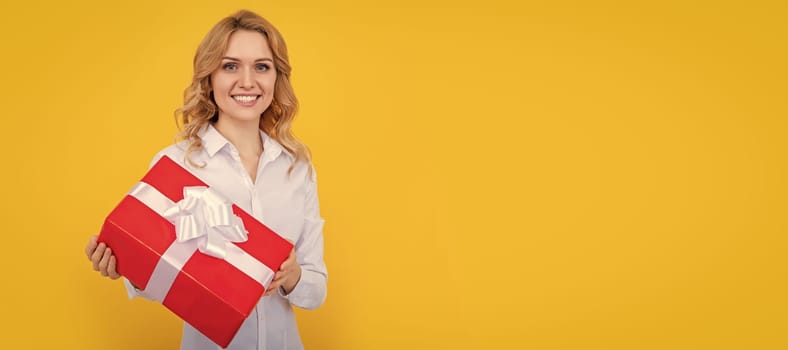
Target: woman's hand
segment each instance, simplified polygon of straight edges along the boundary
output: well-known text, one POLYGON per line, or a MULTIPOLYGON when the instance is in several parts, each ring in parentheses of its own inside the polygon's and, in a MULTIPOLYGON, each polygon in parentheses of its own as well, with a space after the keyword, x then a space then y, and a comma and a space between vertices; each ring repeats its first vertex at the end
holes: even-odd
POLYGON ((108 277, 113 280, 122 276, 116 271, 116 259, 111 250, 105 243, 97 243, 97 236, 92 236, 90 239, 88 244, 85 249, 85 252, 88 258, 92 262, 94 270, 100 272, 102 276, 108 277))
POLYGON ((282 264, 276 273, 272 282, 266 291, 265 296, 271 295, 273 293, 281 286, 284 290, 284 294, 288 294, 293 290, 300 279, 301 275, 301 268, 296 259, 295 250, 293 249, 287 259, 282 264))

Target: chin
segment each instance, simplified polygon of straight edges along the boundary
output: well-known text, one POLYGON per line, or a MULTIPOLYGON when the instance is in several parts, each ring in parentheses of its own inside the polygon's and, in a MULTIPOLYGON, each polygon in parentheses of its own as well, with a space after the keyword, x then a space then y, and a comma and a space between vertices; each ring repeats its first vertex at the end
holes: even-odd
POLYGON ((228 119, 235 121, 242 122, 246 122, 259 121, 262 116, 262 112, 258 114, 252 113, 247 112, 249 111, 244 111, 244 113, 228 113, 227 115, 228 119))

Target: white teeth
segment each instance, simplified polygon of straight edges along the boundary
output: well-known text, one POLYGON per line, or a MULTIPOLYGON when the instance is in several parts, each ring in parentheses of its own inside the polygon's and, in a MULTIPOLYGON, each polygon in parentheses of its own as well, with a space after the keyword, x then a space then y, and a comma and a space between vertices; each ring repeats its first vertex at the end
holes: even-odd
POLYGON ((257 96, 242 96, 238 95, 240 96, 233 96, 234 99, 239 102, 246 103, 256 100, 257 96))

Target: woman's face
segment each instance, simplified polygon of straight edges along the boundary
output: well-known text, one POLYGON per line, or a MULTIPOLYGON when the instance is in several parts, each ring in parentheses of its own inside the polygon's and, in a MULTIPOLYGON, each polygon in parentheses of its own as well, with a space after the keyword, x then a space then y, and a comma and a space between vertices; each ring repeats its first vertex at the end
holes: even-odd
POLYGON ((266 39, 262 34, 255 31, 240 30, 233 33, 229 38, 228 46, 219 66, 211 75, 211 81, 214 97, 219 109, 219 119, 229 119, 241 122, 253 122, 257 126, 261 115, 272 102, 276 77, 273 56, 266 39))

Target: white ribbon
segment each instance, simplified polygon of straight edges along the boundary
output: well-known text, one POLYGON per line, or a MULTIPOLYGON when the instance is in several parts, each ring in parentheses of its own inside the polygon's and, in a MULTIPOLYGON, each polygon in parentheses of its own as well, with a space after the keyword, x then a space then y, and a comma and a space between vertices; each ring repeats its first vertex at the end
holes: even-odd
POLYGON ((205 187, 190 187, 184 188, 185 199, 175 203, 149 184, 140 181, 129 193, 161 216, 166 217, 170 216, 176 227, 176 239, 164 253, 154 269, 144 292, 154 300, 162 302, 168 293, 175 279, 191 256, 197 251, 214 256, 214 253, 221 254, 223 259, 266 288, 274 278, 274 272, 267 266, 231 242, 247 241, 247 232, 244 228, 240 218, 232 214, 232 204, 216 193, 205 187))
POLYGON ((203 186, 183 187, 184 199, 180 201, 165 211, 162 216, 168 219, 175 224, 177 241, 182 243, 193 239, 197 240, 199 250, 204 253, 222 259, 227 256, 227 247, 234 242, 245 242, 248 238, 242 220, 232 212, 232 203, 210 188, 203 186))

